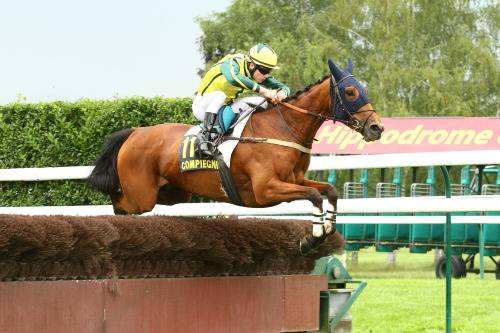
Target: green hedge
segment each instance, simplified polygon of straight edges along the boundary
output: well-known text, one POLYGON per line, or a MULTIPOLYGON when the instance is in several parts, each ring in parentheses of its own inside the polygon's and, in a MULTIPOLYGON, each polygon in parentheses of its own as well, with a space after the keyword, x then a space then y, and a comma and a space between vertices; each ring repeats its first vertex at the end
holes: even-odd
MULTIPOLYGON (((177 123, 197 123, 191 112, 191 98, 151 98, 135 97, 122 99, 98 101, 92 100, 83 100, 73 103, 63 102, 41 103, 36 104, 16 103, 0 106, 0 168, 17 168, 91 165, 99 154, 105 137, 115 131, 126 128, 144 126, 170 122, 177 123)), ((48 182, 0 182, 0 206, 39 205, 50 205, 103 204, 108 202, 106 197, 86 187, 84 181, 52 181, 48 182)))

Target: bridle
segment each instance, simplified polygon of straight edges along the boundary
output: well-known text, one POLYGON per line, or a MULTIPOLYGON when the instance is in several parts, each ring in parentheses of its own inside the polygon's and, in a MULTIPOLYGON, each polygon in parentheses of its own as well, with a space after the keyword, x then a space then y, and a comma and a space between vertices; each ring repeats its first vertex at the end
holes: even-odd
MULTIPOLYGON (((342 100, 338 86, 343 80, 354 75, 348 75, 343 78, 337 83, 332 74, 330 80, 330 113, 333 116, 326 116, 319 113, 306 110, 286 102, 277 102, 292 110, 318 118, 322 123, 326 120, 338 121, 361 133, 364 129, 368 121, 376 111, 372 109, 366 110, 358 110, 351 112, 346 108, 342 100), (370 116, 362 123, 353 117, 353 114, 359 112, 367 112, 371 112, 370 116), (345 117, 347 119, 341 119, 345 117)), ((296 149, 304 153, 311 154, 312 143, 304 144, 297 134, 297 130, 290 126, 287 122, 279 108, 278 112, 287 130, 295 140, 300 143, 270 138, 255 137, 251 117, 249 121, 250 137, 223 137, 222 140, 237 140, 241 142, 260 143, 266 143, 289 147, 296 149)), ((265 98, 261 103, 255 106, 246 116, 251 116, 255 110, 265 102, 265 98)), ((233 127, 245 117, 239 119, 236 123, 230 127, 233 127)))
POLYGON ((286 102, 278 102, 281 104, 292 110, 305 114, 319 118, 322 122, 326 120, 332 120, 334 123, 338 121, 348 126, 361 133, 364 129, 368 121, 376 111, 374 109, 350 111, 345 107, 339 90, 339 86, 341 82, 354 75, 347 75, 337 82, 334 77, 330 74, 330 113, 332 116, 327 115, 327 116, 314 112, 309 111, 286 102), (353 117, 353 114, 359 112, 371 112, 370 116, 366 118, 363 124, 358 120, 353 117), (340 116, 346 114, 346 119, 339 118, 340 116))

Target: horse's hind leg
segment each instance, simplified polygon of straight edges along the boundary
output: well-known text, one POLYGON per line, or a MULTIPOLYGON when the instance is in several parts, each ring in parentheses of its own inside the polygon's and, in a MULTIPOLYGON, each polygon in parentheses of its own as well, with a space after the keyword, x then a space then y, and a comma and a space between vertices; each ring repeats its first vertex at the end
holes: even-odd
POLYGON ((178 203, 182 203, 189 202, 191 199, 192 194, 181 189, 168 184, 161 187, 158 192, 157 201, 158 204, 171 205, 178 203))
POLYGON ((113 208, 115 214, 117 215, 140 214, 151 211, 156 204, 156 195, 157 189, 151 188, 152 195, 148 195, 142 196, 134 194, 133 196, 122 194, 116 195, 115 199, 112 198, 113 208))
POLYGON ((114 199, 112 196, 113 207, 116 214, 124 215, 125 214, 139 214, 151 211, 157 203, 158 184, 154 176, 146 172, 143 171, 135 174, 129 174, 124 176, 120 175, 120 180, 122 193, 116 195, 114 199))
POLYGON ((126 215, 128 214, 127 211, 123 210, 118 204, 121 199, 122 195, 121 193, 116 193, 118 194, 111 194, 110 197, 112 202, 113 210, 115 215, 126 215))

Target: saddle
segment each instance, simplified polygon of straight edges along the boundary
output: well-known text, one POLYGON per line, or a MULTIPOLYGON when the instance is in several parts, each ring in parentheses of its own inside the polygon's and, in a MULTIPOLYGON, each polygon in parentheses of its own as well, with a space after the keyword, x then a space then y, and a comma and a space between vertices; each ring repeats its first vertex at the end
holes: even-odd
MULTIPOLYGON (((266 109, 266 104, 261 102, 261 98, 247 97, 233 103, 232 108, 240 111, 233 122, 233 125, 228 129, 224 135, 213 135, 212 142, 215 153, 220 152, 226 165, 230 167, 231 154, 236 146, 246 124, 250 117, 248 112, 259 112, 266 109)), ((200 154, 198 147, 200 142, 200 138, 199 134, 202 126, 194 126, 185 133, 184 138, 181 144, 179 156, 180 156, 181 172, 186 172, 190 171, 207 169, 218 170, 218 164, 208 161, 214 161, 214 158, 200 154)), ((222 110, 218 110, 217 125, 224 129, 222 113, 222 110)))

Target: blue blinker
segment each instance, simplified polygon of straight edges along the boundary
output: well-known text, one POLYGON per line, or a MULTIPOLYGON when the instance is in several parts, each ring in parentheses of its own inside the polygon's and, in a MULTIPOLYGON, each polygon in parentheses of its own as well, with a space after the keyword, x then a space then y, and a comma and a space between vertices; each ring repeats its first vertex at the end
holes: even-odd
POLYGON ((333 83, 337 85, 341 101, 341 103, 337 100, 335 104, 335 118, 346 121, 349 115, 355 113, 363 106, 371 102, 371 101, 368 97, 366 90, 356 78, 352 75, 353 67, 353 63, 351 59, 349 59, 347 68, 344 71, 336 66, 330 58, 328 64, 332 75, 336 82, 333 83), (350 86, 355 87, 359 93, 358 97, 354 100, 350 101, 345 98, 345 89, 350 86))

